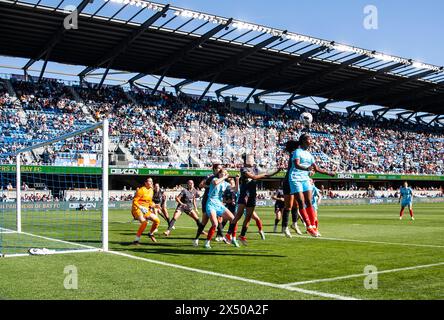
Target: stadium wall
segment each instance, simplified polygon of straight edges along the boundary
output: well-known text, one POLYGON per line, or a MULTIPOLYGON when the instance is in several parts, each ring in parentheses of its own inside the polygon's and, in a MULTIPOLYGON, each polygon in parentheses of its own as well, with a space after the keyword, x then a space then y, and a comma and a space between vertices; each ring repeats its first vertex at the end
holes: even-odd
MULTIPOLYGON (((392 174, 377 174, 355 173, 340 173, 333 177, 317 174, 312 178, 316 180, 354 180, 377 181, 429 181, 444 182, 444 175, 414 175, 392 174)), ((139 168, 123 168, 111 167, 109 170, 109 176, 129 176, 176 177, 186 177, 190 178, 197 177, 205 177, 213 172, 209 169, 161 169, 139 168)), ((101 175, 101 168, 97 167, 79 167, 47 166, 22 165, 21 172, 26 173, 63 174, 101 175)), ((0 165, 0 173, 15 173, 15 165, 0 165)), ((285 172, 281 172, 272 179, 277 180, 285 178, 285 172)), ((233 176, 239 174, 239 170, 228 170, 229 174, 233 176)))
MULTIPOLYGON (((64 210, 69 210, 78 209, 82 203, 88 210, 101 210, 101 202, 74 201, 70 202, 52 202, 36 202, 22 203, 22 210, 36 210, 37 215, 39 211, 64 210)), ((392 199, 323 199, 321 206, 368 205, 377 205, 398 204, 398 199, 390 198, 392 199)), ((109 202, 109 210, 130 210, 132 203, 130 202, 109 202)), ((422 203, 420 204, 429 203, 444 203, 444 197, 438 198, 415 198, 414 202, 415 204, 422 203)), ((11 211, 16 209, 16 202, 0 202, 0 210, 9 210, 11 211)), ((257 207, 273 207, 275 202, 271 200, 257 200, 257 207)), ((167 201, 167 209, 175 209, 178 204, 174 201, 167 201)), ((202 207, 200 201, 198 201, 198 208, 202 207)))

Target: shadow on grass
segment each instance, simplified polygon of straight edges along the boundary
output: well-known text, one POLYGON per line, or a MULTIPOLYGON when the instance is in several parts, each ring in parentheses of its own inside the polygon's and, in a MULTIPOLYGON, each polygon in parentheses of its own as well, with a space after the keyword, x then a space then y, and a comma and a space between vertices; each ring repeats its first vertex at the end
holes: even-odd
MULTIPOLYGON (((249 250, 248 253, 241 249, 232 247, 233 251, 214 249, 204 249, 202 246, 194 249, 191 245, 182 244, 148 243, 137 246, 133 245, 133 243, 127 243, 113 242, 113 250, 118 251, 130 251, 135 253, 154 254, 158 254, 174 256, 191 255, 209 255, 222 256, 245 257, 258 257, 281 258, 286 258, 286 256, 269 254, 264 254, 265 250, 249 250)), ((227 244, 226 249, 231 248, 227 244)))

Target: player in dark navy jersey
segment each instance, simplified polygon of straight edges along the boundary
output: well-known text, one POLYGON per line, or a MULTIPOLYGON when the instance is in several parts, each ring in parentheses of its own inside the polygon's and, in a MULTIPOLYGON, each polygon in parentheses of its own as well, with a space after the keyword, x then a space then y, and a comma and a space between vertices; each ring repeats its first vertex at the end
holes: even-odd
POLYGON ((243 157, 244 166, 240 169, 240 188, 237 211, 235 218, 231 224, 224 241, 227 242, 231 242, 236 239, 236 230, 238 221, 240 220, 246 209, 246 215, 241 232, 240 241, 245 245, 247 244, 246 235, 248 229, 248 225, 255 211, 257 192, 257 181, 262 179, 271 177, 280 172, 280 169, 271 173, 259 173, 255 163, 254 156, 244 154, 243 157))

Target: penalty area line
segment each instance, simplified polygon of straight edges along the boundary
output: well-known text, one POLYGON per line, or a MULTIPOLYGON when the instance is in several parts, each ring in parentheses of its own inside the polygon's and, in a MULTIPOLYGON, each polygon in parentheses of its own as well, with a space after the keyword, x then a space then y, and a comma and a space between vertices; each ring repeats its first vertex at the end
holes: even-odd
MULTIPOLYGON (((348 239, 340 238, 322 237, 316 238, 309 236, 294 236, 294 238, 312 239, 315 240, 336 241, 351 242, 360 243, 364 243, 379 244, 384 245, 403 246, 416 247, 437 248, 444 248, 444 246, 439 245, 421 244, 399 243, 388 242, 378 241, 366 240, 348 239)), ((275 236, 285 237, 285 235, 284 234, 276 233, 266 233, 266 235, 275 236)))
POLYGON ((120 252, 112 251, 107 251, 106 253, 146 262, 163 266, 165 266, 183 270, 191 272, 220 277, 229 279, 273 288, 286 290, 288 291, 297 292, 309 295, 332 299, 341 300, 360 300, 353 297, 337 295, 318 291, 310 290, 284 285, 277 284, 256 280, 215 272, 193 268, 159 261, 140 257, 120 252))
MULTIPOLYGON (((296 282, 285 284, 285 286, 296 286, 316 283, 327 282, 331 282, 348 279, 362 277, 370 275, 368 274, 362 273, 360 274, 356 274, 336 277, 303 281, 296 282)), ((399 268, 387 270, 372 272, 371 275, 392 273, 412 270, 437 267, 444 265, 444 261, 439 263, 425 265, 421 265, 409 267, 399 268)))

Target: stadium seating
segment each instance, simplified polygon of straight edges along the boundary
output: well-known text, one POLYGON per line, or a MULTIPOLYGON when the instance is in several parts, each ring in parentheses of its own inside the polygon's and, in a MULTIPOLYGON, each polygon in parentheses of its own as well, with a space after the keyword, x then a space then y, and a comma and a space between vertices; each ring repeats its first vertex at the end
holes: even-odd
MULTIPOLYGON (((16 93, 16 97, 11 96, 5 87, 0 86, 0 126, 2 133, 0 140, 0 162, 12 163, 11 152, 27 145, 44 141, 61 133, 78 129, 91 124, 105 117, 110 119, 111 141, 119 147, 120 151, 127 154, 129 165, 141 167, 195 166, 209 168, 214 161, 220 161, 234 168, 241 166, 241 153, 246 152, 254 153, 257 163, 264 167, 286 166, 287 156, 282 147, 288 139, 297 138, 303 128, 296 112, 272 110, 266 113, 235 109, 226 104, 213 101, 198 102, 189 96, 181 95, 177 97, 164 91, 155 95, 136 87, 129 93, 121 87, 105 87, 99 90, 84 86, 71 86, 55 80, 45 80, 38 84, 12 79, 12 85, 16 93)), ((371 118, 356 116, 348 118, 340 114, 324 112, 314 115, 314 122, 311 129, 315 144, 312 151, 320 164, 328 168, 350 173, 363 173, 443 174, 444 170, 444 135, 424 127, 419 129, 396 120, 383 120, 377 123, 371 118)), ((77 154, 100 150, 97 137, 89 136, 47 149, 40 154, 30 155, 28 162, 52 164, 75 158, 77 154)))

